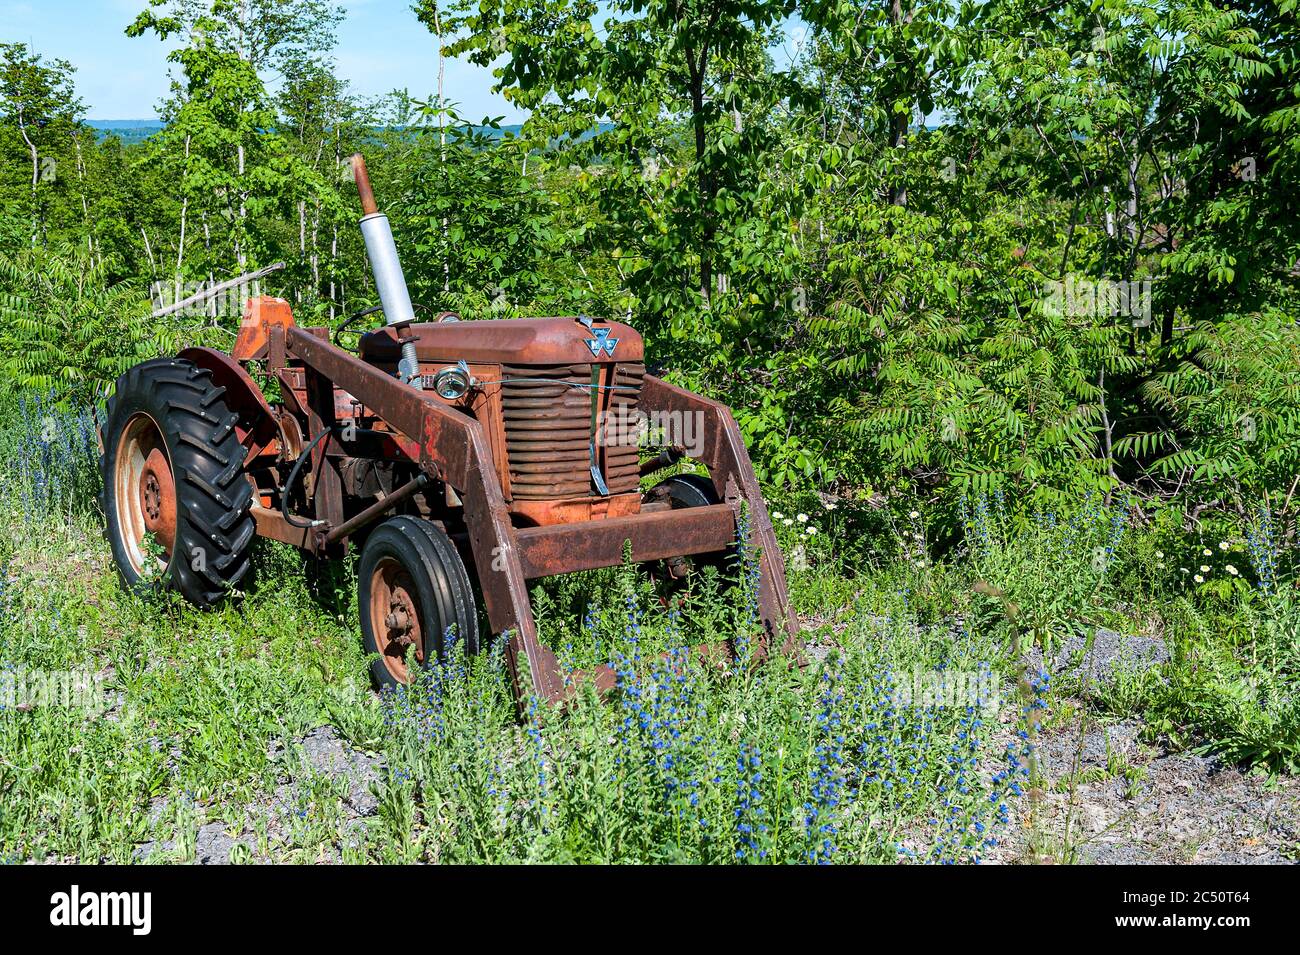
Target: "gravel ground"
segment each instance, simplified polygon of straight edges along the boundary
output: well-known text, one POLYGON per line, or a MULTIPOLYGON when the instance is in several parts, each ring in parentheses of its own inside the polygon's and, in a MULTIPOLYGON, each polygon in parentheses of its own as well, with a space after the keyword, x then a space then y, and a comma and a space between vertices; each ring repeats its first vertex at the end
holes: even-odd
MULTIPOLYGON (((1033 860, 1032 844, 1047 844, 1050 858, 1102 864, 1167 863, 1224 864, 1288 863, 1300 856, 1300 779, 1266 780, 1194 755, 1167 753, 1139 741, 1140 724, 1131 721, 1099 726, 1095 720, 1046 733, 1039 749, 1040 768, 1046 781, 1034 827, 1022 800, 1012 821, 1013 831, 990 856, 989 862, 1016 863, 1033 860)), ((270 805, 248 808, 242 825, 213 821, 198 827, 193 856, 197 864, 227 864, 238 845, 243 847, 247 861, 271 861, 290 840, 292 817, 302 799, 316 798, 305 782, 312 772, 322 774, 337 790, 341 839, 377 811, 370 784, 382 766, 379 760, 350 748, 330 727, 320 727, 297 741, 310 772, 302 778, 282 783, 270 805)), ((137 851, 138 860, 172 861, 177 848, 169 842, 143 844, 137 851)), ((319 862, 338 861, 337 849, 319 862)), ((155 818, 167 810, 166 804, 155 806, 155 818)))
MULTIPOLYGON (((238 846, 246 862, 274 862, 292 842, 294 819, 303 817, 305 806, 325 802, 333 808, 331 815, 342 843, 379 810, 371 785, 382 771, 382 759, 354 749, 330 726, 321 726, 294 740, 288 748, 282 743, 273 743, 267 755, 284 767, 284 774, 269 801, 230 811, 226 806, 221 814, 239 821, 210 821, 199 826, 195 839, 193 861, 201 865, 230 863, 238 846)), ((170 839, 162 842, 152 841, 138 846, 134 855, 138 861, 177 861, 186 854, 170 839)), ((174 809, 164 800, 156 800, 149 816, 155 826, 174 809)), ((338 845, 318 861, 329 863, 341 860, 338 845)))
MULTIPOLYGON (((1087 653, 1083 639, 1068 641, 1052 660, 1053 686, 1070 688, 1074 697, 1052 699, 1053 708, 1077 712, 1068 725, 1044 732, 1037 752, 1045 784, 1031 818, 1027 799, 1013 808, 1012 830, 991 853, 988 862, 1015 863, 1043 859, 1105 864, 1162 863, 1231 864, 1292 862, 1300 858, 1300 778, 1267 779, 1187 753, 1172 753, 1140 741, 1140 722, 1104 722, 1088 712, 1086 700, 1124 668, 1168 659, 1161 641, 1101 630, 1087 653), (1035 854, 1035 847, 1046 847, 1046 854, 1035 854)), ((198 827, 193 856, 198 864, 227 864, 237 850, 249 861, 273 861, 292 843, 293 823, 305 804, 331 804, 341 844, 379 808, 370 787, 383 768, 382 759, 354 750, 332 727, 319 727, 286 745, 275 743, 268 755, 285 769, 270 801, 228 814, 241 822, 208 821, 198 827)), ((171 841, 145 843, 136 850, 138 860, 173 861, 182 855, 171 841)), ((1004 736, 1010 740, 1015 705, 1003 708, 1004 736)), ((150 814, 156 823, 173 809, 160 799, 150 814)), ((826 648, 809 646, 809 657, 821 660, 826 648)), ((321 862, 339 861, 337 845, 321 862)), ((1041 655, 1030 658, 1031 665, 1041 665, 1041 655)))
POLYGON ((994 852, 992 861, 1015 862, 1031 860, 1035 834, 1053 858, 1105 864, 1171 863, 1217 864, 1288 863, 1300 856, 1300 779, 1267 780, 1192 754, 1169 753, 1139 742, 1140 724, 1127 721, 1099 727, 1094 720, 1089 727, 1076 720, 1073 726, 1045 734, 1038 750, 1044 782, 1036 825, 1031 825, 1027 805, 1023 800, 1013 821, 1016 831, 994 852))
MULTIPOLYGON (((1167 661, 1169 653, 1160 640, 1099 630, 1089 653, 1082 637, 1068 641, 1055 656, 1051 668, 1054 686, 1072 688, 1073 698, 1050 700, 1053 709, 1076 712, 1066 726, 1045 731, 1038 747, 1039 765, 1044 781, 1034 822, 1023 799, 1013 815, 1014 833, 995 850, 991 861, 1014 862, 1032 860, 1035 845, 1046 846, 1048 858, 1106 864, 1280 864, 1300 860, 1300 779, 1248 774, 1212 759, 1141 743, 1141 722, 1105 722, 1089 712, 1086 703, 1126 668, 1167 661)), ((1041 665, 1041 654, 1029 662, 1041 665)))

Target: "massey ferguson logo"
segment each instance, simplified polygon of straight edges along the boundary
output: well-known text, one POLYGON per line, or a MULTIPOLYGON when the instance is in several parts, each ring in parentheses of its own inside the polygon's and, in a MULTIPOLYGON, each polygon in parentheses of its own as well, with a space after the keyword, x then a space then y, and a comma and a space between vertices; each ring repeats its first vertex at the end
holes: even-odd
POLYGON ((611 329, 592 328, 593 339, 584 340, 586 344, 591 351, 594 357, 599 358, 603 351, 613 358, 619 339, 609 337, 611 329))

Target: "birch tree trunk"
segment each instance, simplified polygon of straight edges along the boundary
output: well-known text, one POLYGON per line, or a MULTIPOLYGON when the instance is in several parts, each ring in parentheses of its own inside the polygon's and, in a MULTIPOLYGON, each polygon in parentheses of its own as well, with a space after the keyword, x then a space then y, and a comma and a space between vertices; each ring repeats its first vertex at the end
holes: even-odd
MULTIPOLYGON (((440 161, 445 172, 446 158, 446 146, 445 115, 442 109, 444 102, 445 59, 443 38, 441 32, 440 11, 436 2, 433 6, 433 24, 438 46, 438 74, 437 79, 439 142, 440 146, 440 161)), ((443 269, 444 276, 443 289, 444 295, 449 294, 449 266, 448 221, 444 213, 441 222, 443 269)))
POLYGON ((24 113, 20 106, 17 115, 18 124, 21 135, 29 150, 32 166, 31 189, 32 219, 32 227, 31 244, 34 248, 37 242, 39 228, 37 198, 37 186, 39 179, 39 157, 37 148, 28 135, 24 113))
POLYGON ((188 213, 188 171, 191 146, 191 138, 188 134, 185 139, 184 150, 184 160, 182 174, 182 203, 175 274, 175 281, 179 289, 179 285, 183 271, 188 213))
POLYGON ((96 251, 89 207, 86 194, 85 171, 80 136, 74 132, 71 137, 74 145, 78 176, 80 200, 83 212, 83 223, 86 230, 86 238, 92 269, 95 264, 96 251))

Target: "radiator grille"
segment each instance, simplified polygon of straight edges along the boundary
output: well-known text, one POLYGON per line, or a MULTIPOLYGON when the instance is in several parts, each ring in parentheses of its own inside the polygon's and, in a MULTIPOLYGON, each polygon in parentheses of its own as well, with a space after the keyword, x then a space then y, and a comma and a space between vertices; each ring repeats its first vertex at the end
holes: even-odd
MULTIPOLYGON (((512 497, 522 499, 555 499, 596 494, 590 473, 591 405, 591 365, 578 364, 555 366, 504 366, 502 389, 503 415, 512 497)), ((621 443, 605 444, 599 438, 610 431, 602 426, 598 434, 598 454, 604 478, 611 495, 636 491, 639 481, 639 456, 634 434, 625 427, 616 428, 621 443)), ((645 370, 641 363, 615 364, 614 391, 601 394, 602 425, 611 417, 621 425, 633 421, 645 370)))

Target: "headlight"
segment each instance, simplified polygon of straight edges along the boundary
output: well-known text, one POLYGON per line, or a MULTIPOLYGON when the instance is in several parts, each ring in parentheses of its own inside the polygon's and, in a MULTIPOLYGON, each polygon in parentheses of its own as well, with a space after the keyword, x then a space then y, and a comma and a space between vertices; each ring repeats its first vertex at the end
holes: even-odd
POLYGON ((454 366, 442 369, 433 377, 433 387, 436 393, 441 397, 448 400, 455 400, 464 396, 472 386, 473 380, 466 363, 462 360, 454 366))

